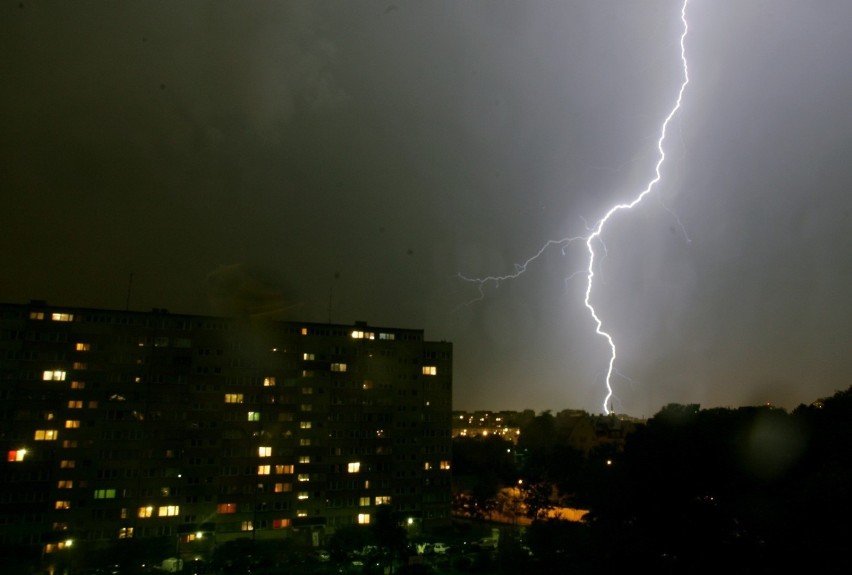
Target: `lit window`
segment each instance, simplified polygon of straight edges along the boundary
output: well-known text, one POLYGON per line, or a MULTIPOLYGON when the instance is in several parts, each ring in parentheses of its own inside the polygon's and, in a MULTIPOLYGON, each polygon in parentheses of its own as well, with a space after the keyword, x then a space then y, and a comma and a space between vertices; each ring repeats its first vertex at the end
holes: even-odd
POLYGON ((299 509, 301 510, 297 510, 296 513, 297 517, 307 517, 308 515, 308 511, 303 509, 299 509))
POLYGON ((368 514, 358 514, 357 518, 358 524, 369 524, 370 522, 370 515, 368 514))
POLYGON ((424 463, 424 470, 428 470, 427 471, 432 469, 432 465, 431 462, 427 462, 429 461, 425 462, 424 463))
POLYGON ((310 456, 306 455, 302 455, 300 456, 299 457, 299 463, 303 464, 307 464, 311 462, 311 460, 310 456))
POLYGON ((38 441, 45 441, 56 440, 58 436, 58 430, 35 430, 34 439, 38 441))
POLYGON ((247 414, 247 420, 253 422, 261 421, 260 420, 260 412, 253 411, 249 411, 247 414))
POLYGON ((359 505, 362 506, 369 506, 370 504, 370 497, 366 496, 368 497, 360 497, 359 500, 359 505))
POLYGON ((83 402, 80 400, 69 400, 68 403, 67 407, 70 409, 79 409, 83 407, 83 402))
POLYGON ((29 317, 29 319, 34 320, 43 320, 44 318, 44 313, 42 312, 30 312, 29 317))
POLYGON ((311 353, 304 353, 303 356, 303 360, 310 361, 316 360, 315 359, 315 354, 311 353))
POLYGON ((305 491, 301 491, 297 493, 297 499, 301 500, 305 500, 309 498, 309 492, 305 491))
POLYGON ((276 483, 275 482, 273 491, 277 493, 292 492, 292 483, 276 483))
POLYGON ((69 540, 62 541, 55 543, 48 543, 44 545, 43 550, 44 554, 50 554, 71 547, 73 542, 72 540, 68 539, 69 540))
POLYGON ((242 521, 241 524, 241 531, 253 531, 253 525, 252 521, 248 520, 246 521, 242 521))
POLYGON ((64 322, 73 321, 73 314, 65 313, 52 313, 50 318, 54 321, 60 321, 64 322))
POLYGON ((160 506, 158 509, 158 516, 161 517, 171 516, 175 516, 179 515, 179 505, 167 505, 165 506, 160 506))
POLYGON ((80 426, 80 421, 78 420, 66 420, 65 423, 65 427, 66 429, 70 429, 79 428, 80 426))
POLYGON ((66 377, 66 372, 59 370, 47 370, 43 372, 43 381, 64 381, 66 377))
POLYGON ((73 480, 59 480, 57 483, 57 488, 60 489, 72 489, 73 487, 73 480))
POLYGON ((225 403, 243 403, 243 394, 233 393, 229 393, 224 395, 225 403))
POLYGON ((347 466, 347 471, 350 473, 358 473, 360 470, 360 462, 350 462, 347 466))
POLYGON ((390 504, 391 502, 391 497, 389 496, 376 496, 375 499, 375 505, 383 505, 390 504))
POLYGON ((433 376, 437 374, 437 367, 435 366, 423 366, 422 369, 422 374, 425 375, 429 375, 433 376))
POLYGON ((260 475, 269 475, 271 472, 271 466, 269 465, 259 465, 257 469, 257 474, 260 475))
POLYGON ((450 461, 448 460, 442 460, 440 463, 440 469, 445 470, 449 470, 450 468, 450 461))
POLYGON ((283 519, 274 519, 272 522, 272 529, 281 529, 290 527, 291 521, 288 517, 283 519))
POLYGON ((94 495, 94 499, 114 499, 116 496, 116 489, 101 489, 95 490, 94 495))
POLYGON ((27 452, 27 449, 19 449, 15 450, 9 450, 8 452, 7 461, 12 462, 19 462, 24 461, 25 456, 27 452))
POLYGON ((133 537, 133 527, 123 527, 119 529, 118 536, 119 539, 129 539, 133 537))
POLYGON ((292 474, 294 471, 294 466, 291 464, 277 464, 275 467, 276 474, 292 474))
POLYGON ((66 510, 71 508, 71 501, 60 500, 55 502, 55 509, 60 510, 66 510))
POLYGON ((309 438, 300 438, 299 443, 300 446, 310 446, 311 444, 311 439, 309 438))
POLYGON ((331 371, 334 372, 346 372, 347 370, 347 364, 343 363, 332 363, 331 366, 331 371))
POLYGON ((88 343, 83 342, 79 342, 75 344, 75 350, 78 351, 90 351, 91 345, 88 343))
POLYGON ((258 447, 258 456, 261 457, 270 457, 272 454, 272 447, 268 446, 262 446, 258 447))
POLYGON ((75 460, 61 460, 60 463, 60 468, 63 469, 72 469, 76 467, 76 464, 75 460))
POLYGON ((388 340, 390 341, 395 340, 395 334, 391 333, 380 333, 379 339, 382 340, 388 340))
POLYGON ((310 481, 310 475, 308 474, 298 474, 296 479, 300 482, 306 482, 310 481))
POLYGON ((311 429, 312 425, 313 424, 309 421, 300 421, 300 429, 311 429))
POLYGON ((372 340, 376 338, 373 332, 364 331, 358 330, 354 330, 351 334, 352 339, 367 339, 372 340))
POLYGON ((266 387, 274 387, 276 384, 276 378, 274 377, 265 377, 263 381, 263 386, 266 387))
POLYGON ((308 335, 308 328, 303 327, 302 329, 301 327, 301 335, 308 335))
POLYGON ((146 506, 144 507, 140 507, 137 514, 139 518, 149 518, 153 516, 153 506, 146 506))
POLYGON ((222 514, 232 514, 236 513, 237 507, 236 503, 219 503, 217 506, 217 513, 222 514))

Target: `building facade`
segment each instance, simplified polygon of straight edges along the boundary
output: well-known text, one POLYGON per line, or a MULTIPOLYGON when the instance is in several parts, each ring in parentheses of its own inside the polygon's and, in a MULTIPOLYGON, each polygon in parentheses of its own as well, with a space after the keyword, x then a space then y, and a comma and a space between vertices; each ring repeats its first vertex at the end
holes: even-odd
POLYGON ((7 456, 0 475, 0 545, 39 545, 44 554, 57 553, 72 542, 106 542, 132 538, 173 538, 180 551, 241 537, 270 538, 309 533, 315 543, 342 525, 369 524, 379 506, 388 505, 398 517, 425 528, 450 521, 452 344, 425 341, 423 330, 371 327, 361 322, 345 325, 181 315, 161 310, 141 312, 59 307, 36 301, 25 304, 0 304, 0 440, 7 456))

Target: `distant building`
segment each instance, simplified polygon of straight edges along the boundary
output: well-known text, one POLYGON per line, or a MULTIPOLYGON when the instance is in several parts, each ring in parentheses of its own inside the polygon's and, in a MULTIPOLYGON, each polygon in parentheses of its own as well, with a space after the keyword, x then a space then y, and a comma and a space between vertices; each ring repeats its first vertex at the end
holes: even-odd
POLYGON ((512 416, 513 412, 473 411, 475 412, 456 411, 452 412, 452 438, 460 437, 483 438, 490 436, 497 436, 516 444, 520 433, 519 425, 512 416))
POLYGON ((370 523, 379 505, 390 505, 397 515, 425 528, 450 521, 452 343, 425 341, 423 330, 345 325, 181 315, 159 310, 144 312, 58 307, 36 301, 26 305, 0 304, 0 443, 7 454, 0 476, 0 545, 40 546, 43 554, 60 552, 68 543, 103 544, 129 538, 171 538, 183 554, 239 537, 276 538, 298 533, 319 541, 340 526, 370 523))
MULTIPOLYGON (((591 415, 582 410, 566 409, 558 412, 554 417, 554 440, 562 441, 585 454, 596 448, 606 445, 621 449, 627 436, 644 422, 636 418, 622 415, 591 415)), ((524 426, 529 424, 537 417, 533 410, 513 411, 461 411, 457 410, 452 412, 452 437, 485 438, 491 436, 497 436, 516 444, 521 437, 524 426)))

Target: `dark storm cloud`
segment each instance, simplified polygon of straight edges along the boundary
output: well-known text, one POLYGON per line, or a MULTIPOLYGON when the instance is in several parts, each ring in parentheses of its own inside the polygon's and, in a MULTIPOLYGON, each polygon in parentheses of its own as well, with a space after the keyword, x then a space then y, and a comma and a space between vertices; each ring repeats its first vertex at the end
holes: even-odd
MULTIPOLYGON (((546 251, 524 276, 489 289, 481 302, 476 287, 456 277, 508 275, 550 239, 581 235, 614 203, 630 198, 652 177, 660 121, 672 107, 679 83, 680 3, 674 0, 569 2, 534 0, 523 2, 31 2, 0 3, 0 102, 6 111, 0 142, 0 185, 11 207, 0 214, 4 301, 37 298, 75 305, 123 307, 132 272, 132 306, 199 313, 244 313, 283 308, 288 317, 426 328, 427 337, 455 342, 455 401, 458 408, 576 407, 600 411, 607 351, 583 305, 583 243, 546 251)), ((723 406, 770 401, 789 407, 849 386, 852 309, 848 304, 852 163, 849 57, 852 52, 852 5, 844 1, 690 0, 687 45, 691 77, 681 113, 671 123, 661 183, 638 210, 616 217, 605 234, 593 301, 619 346, 615 409, 649 416, 670 400, 723 406)))

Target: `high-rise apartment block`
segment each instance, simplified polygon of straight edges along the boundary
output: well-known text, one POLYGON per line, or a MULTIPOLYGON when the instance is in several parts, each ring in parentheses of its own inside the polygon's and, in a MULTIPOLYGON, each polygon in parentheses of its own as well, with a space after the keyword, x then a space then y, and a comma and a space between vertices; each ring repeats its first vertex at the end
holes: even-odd
POLYGON ((202 540, 221 542, 240 537, 264 538, 285 537, 298 531, 320 541, 340 526, 370 523, 380 505, 388 505, 398 517, 425 528, 450 521, 452 344, 425 341, 423 330, 346 325, 184 315, 158 310, 145 312, 59 307, 36 301, 28 304, 0 304, 0 440, 7 455, 0 474, 0 545, 40 545, 44 554, 60 551, 69 542, 107 542, 130 538, 172 537, 179 547, 191 548, 202 540))

